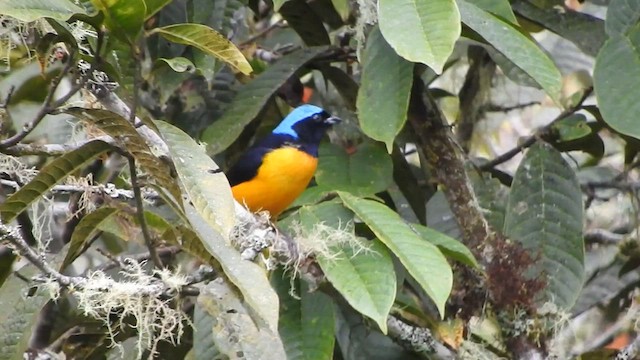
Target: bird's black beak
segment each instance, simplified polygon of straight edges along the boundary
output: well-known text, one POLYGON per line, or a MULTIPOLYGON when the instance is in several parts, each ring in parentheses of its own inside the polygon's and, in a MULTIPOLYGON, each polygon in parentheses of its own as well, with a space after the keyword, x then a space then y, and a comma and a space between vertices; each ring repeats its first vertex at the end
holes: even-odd
POLYGON ((339 118, 335 116, 330 116, 324 120, 324 124, 329 125, 333 125, 341 122, 342 120, 339 118))

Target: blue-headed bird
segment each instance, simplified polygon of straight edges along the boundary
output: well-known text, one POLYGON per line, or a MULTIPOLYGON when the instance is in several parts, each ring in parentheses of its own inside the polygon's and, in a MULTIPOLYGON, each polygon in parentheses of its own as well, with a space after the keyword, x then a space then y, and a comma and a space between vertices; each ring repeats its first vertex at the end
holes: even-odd
POLYGON ((229 170, 227 176, 231 185, 234 198, 254 212, 265 210, 269 212, 272 218, 277 218, 307 187, 316 171, 318 160, 318 150, 321 140, 328 129, 341 120, 322 109, 313 105, 306 104, 296 108, 267 136, 249 148, 229 170))

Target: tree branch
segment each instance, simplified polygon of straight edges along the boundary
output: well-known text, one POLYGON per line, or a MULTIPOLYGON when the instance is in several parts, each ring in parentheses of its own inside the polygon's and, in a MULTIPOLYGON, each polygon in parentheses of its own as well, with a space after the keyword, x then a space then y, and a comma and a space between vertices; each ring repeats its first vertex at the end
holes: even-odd
POLYGON ((456 354, 444 345, 436 340, 430 330, 426 328, 422 328, 410 325, 392 315, 387 318, 387 323, 389 336, 406 349, 431 358, 446 360, 456 358, 456 354))
POLYGON ((425 156, 439 183, 444 185, 443 190, 463 234, 463 242, 477 255, 481 254, 481 249, 486 243, 491 243, 494 235, 484 217, 466 172, 463 161, 459 153, 459 146, 453 141, 450 129, 435 102, 425 90, 424 84, 419 78, 415 78, 410 99, 408 119, 410 125, 417 136, 418 144, 425 156))
POLYGON ((478 168, 483 171, 489 170, 511 159, 522 151, 532 146, 539 139, 547 139, 552 133, 552 129, 554 124, 562 120, 580 110, 584 102, 593 92, 593 88, 592 87, 585 90, 581 98, 572 106, 563 111, 548 124, 537 131, 518 144, 517 146, 488 162, 478 165, 478 168))
POLYGON ((49 265, 42 256, 38 255, 25 241, 17 229, 9 227, 3 224, 0 224, 0 240, 9 242, 13 246, 20 256, 25 258, 37 268, 46 276, 55 280, 63 287, 67 287, 71 285, 76 286, 81 286, 84 281, 84 278, 71 277, 63 275, 49 265))
POLYGON ((39 144, 35 143, 29 144, 17 144, 7 148, 0 148, 0 152, 8 155, 17 156, 39 155, 46 156, 61 156, 68 152, 73 151, 91 141, 98 140, 112 144, 116 142, 109 136, 101 136, 84 140, 71 144, 39 144))

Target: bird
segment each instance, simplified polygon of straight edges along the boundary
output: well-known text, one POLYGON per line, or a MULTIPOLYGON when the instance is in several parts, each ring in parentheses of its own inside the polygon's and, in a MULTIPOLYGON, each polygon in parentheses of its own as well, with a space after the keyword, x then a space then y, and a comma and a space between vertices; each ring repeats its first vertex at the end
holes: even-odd
POLYGON ((235 200, 244 205, 253 212, 268 211, 272 219, 276 219, 308 186, 315 173, 318 162, 318 149, 321 141, 327 130, 342 120, 315 105, 305 104, 297 107, 286 116, 272 132, 249 148, 227 172, 227 177, 231 186, 232 193, 235 200))

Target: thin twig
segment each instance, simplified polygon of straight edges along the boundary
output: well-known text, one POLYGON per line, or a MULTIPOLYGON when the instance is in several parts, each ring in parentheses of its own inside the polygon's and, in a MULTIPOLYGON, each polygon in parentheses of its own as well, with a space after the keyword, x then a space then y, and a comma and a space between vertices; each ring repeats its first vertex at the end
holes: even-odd
POLYGON ((509 112, 515 110, 519 110, 524 108, 533 106, 538 105, 540 105, 540 101, 532 101, 526 103, 518 104, 510 106, 503 106, 495 104, 487 104, 484 108, 483 110, 487 112, 505 112, 503 113, 509 112))
POLYGON ((640 182, 617 181, 596 181, 588 182, 582 185, 583 191, 587 191, 593 189, 615 189, 623 191, 631 192, 635 192, 640 190, 640 182))
POLYGON ((587 98, 593 93, 593 87, 586 89, 581 98, 576 103, 576 104, 564 110, 548 124, 528 137, 514 148, 486 163, 479 165, 478 168, 483 171, 489 170, 511 159, 525 149, 526 149, 536 143, 538 139, 547 137, 551 132, 553 125, 559 121, 571 115, 582 108, 582 105, 587 98))
MULTIPOLYGON (((138 254, 129 255, 121 256, 114 256, 108 252, 99 248, 95 249, 104 256, 111 260, 111 261, 101 265, 95 270, 103 271, 107 271, 117 267, 123 267, 123 264, 125 264, 125 260, 129 259, 133 260, 137 262, 141 262, 147 260, 151 258, 151 254, 149 251, 138 254)), ((182 251, 181 247, 175 246, 170 246, 157 249, 157 253, 161 258, 174 256, 176 254, 182 251)))
POLYGON ((585 243, 590 244, 611 244, 616 245, 621 243, 625 239, 625 235, 616 233, 605 229, 593 229, 585 231, 584 235, 584 239, 585 243))
POLYGON ((75 50, 72 50, 69 55, 68 60, 60 74, 51 81, 50 88, 40 109, 32 121, 24 125, 22 129, 18 133, 11 137, 0 142, 0 148, 7 148, 15 145, 21 141, 32 132, 43 119, 47 115, 70 99, 75 93, 81 89, 83 85, 83 81, 80 81, 73 86, 68 93, 56 100, 54 100, 55 94, 61 82, 69 73, 75 64, 74 60, 75 50))
POLYGON ((283 20, 279 20, 258 33, 252 36, 246 40, 238 44, 239 47, 248 45, 265 36, 270 32, 277 28, 283 27, 283 20))
POLYGON ((139 183, 138 182, 137 172, 134 157, 129 154, 125 154, 128 160, 132 186, 136 203, 136 211, 137 215, 145 242, 149 250, 151 259, 157 268, 163 268, 163 264, 153 243, 146 221, 144 214, 143 201, 139 183))

